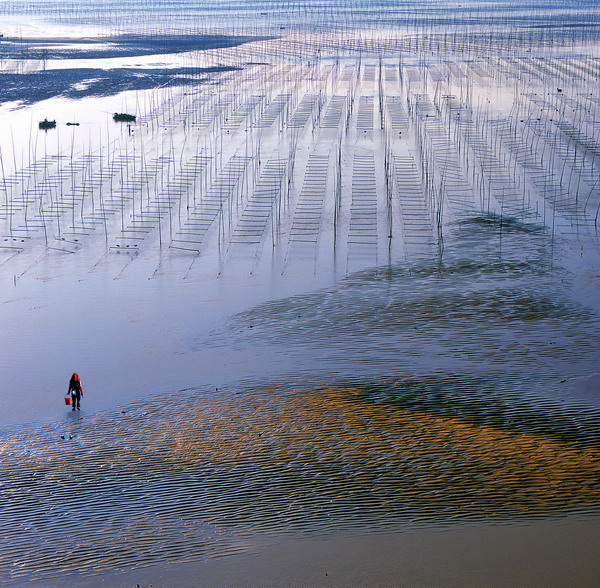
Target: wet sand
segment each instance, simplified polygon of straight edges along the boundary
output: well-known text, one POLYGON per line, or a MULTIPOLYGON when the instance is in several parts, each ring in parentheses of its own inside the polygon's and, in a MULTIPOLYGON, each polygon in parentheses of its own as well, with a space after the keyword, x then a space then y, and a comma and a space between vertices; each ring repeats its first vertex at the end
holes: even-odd
POLYGON ((121 571, 86 579, 71 575, 58 582, 30 583, 51 587, 63 586, 65 582, 82 588, 147 586, 179 588, 206 587, 266 587, 328 587, 335 588, 407 586, 440 587, 503 587, 526 586, 530 588, 576 586, 583 588, 594 587, 600 574, 600 564, 596 555, 597 538, 600 527, 598 520, 557 519, 524 525, 483 525, 471 527, 452 525, 443 529, 415 530, 393 534, 344 536, 324 539, 291 538, 286 536, 264 540, 254 539, 249 553, 188 564, 156 566, 146 569, 121 571))
MULTIPOLYGON (((299 541, 305 557, 320 542, 336 554, 348 537, 359 537, 348 545, 364 544, 363 560, 348 556, 332 573, 354 564, 367 575, 382 562, 381 543, 404 553, 404 542, 424 542, 425 563, 437 558, 433 585, 455 552, 455 533, 461 542, 457 554, 463 559, 482 534, 501 525, 514 529, 516 542, 548 524, 547 537, 557 549, 563 545, 562 526, 588 520, 594 529, 598 521, 600 454, 594 442, 597 422, 580 422, 578 438, 568 441, 568 431, 560 423, 561 404, 547 407, 547 431, 534 434, 498 419, 494 426, 476 423, 473 419, 440 414, 427 403, 428 391, 420 392, 421 410, 369 396, 369 385, 322 389, 272 388, 180 392, 175 398, 133 403, 121 411, 90 416, 75 412, 65 425, 53 424, 4 437, 1 450, 9 500, 0 516, 3 532, 0 547, 0 569, 6 570, 1 580, 16 584, 39 581, 49 583, 79 574, 91 586, 110 573, 196 562, 218 576, 225 568, 249 565, 263 557, 272 562, 271 551, 283 539, 294 552, 299 541)), ((480 562, 484 575, 512 536, 495 530, 480 549, 490 557, 480 562)), ((294 580, 286 566, 274 570, 273 581, 294 580)), ((580 541, 587 524, 574 528, 573 542, 580 541)), ((429 564, 415 568, 411 573, 425 573, 429 564)), ((315 560, 326 566, 334 557, 315 560)), ((573 543, 579 551, 590 543, 573 543)), ((596 568, 581 569, 583 577, 596 568)), ((473 566, 462 570, 470 578, 473 566)))

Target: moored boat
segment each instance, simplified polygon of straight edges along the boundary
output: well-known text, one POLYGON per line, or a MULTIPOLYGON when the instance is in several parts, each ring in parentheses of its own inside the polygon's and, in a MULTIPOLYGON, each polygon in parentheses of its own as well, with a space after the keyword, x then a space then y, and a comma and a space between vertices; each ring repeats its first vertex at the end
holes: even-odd
POLYGON ((118 122, 135 122, 136 120, 136 115, 129 114, 125 113, 114 113, 113 116, 113 120, 117 121, 118 122))
POLYGON ((44 121, 40 121, 39 124, 39 128, 45 130, 53 128, 57 127, 56 126, 56 120, 50 121, 46 118, 45 117, 44 121))

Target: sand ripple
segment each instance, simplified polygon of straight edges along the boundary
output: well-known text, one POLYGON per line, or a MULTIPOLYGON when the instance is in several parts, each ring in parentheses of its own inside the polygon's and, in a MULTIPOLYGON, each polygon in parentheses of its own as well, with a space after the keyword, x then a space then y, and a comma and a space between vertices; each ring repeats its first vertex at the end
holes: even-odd
POLYGON ((0 434, 0 579, 29 580, 215 557, 247 549, 253 536, 283 533, 326 534, 355 529, 377 531, 461 521, 511 521, 566 513, 597 514, 600 506, 600 411, 589 394, 561 394, 559 387, 597 369, 598 315, 571 298, 569 276, 544 254, 547 237, 534 228, 503 223, 503 256, 496 255, 496 243, 477 233, 479 224, 489 233, 488 221, 470 222, 454 247, 448 242, 443 263, 386 268, 354 275, 332 290, 270 302, 235 317, 227 327, 211 336, 211 344, 256 351, 259 365, 285 358, 282 380, 258 378, 215 391, 194 388, 92 417, 69 412, 66 423, 0 434))
POLYGON ((512 394, 500 408, 493 396, 485 396, 475 383, 441 378, 428 382, 349 383, 327 387, 260 387, 214 392, 195 390, 173 394, 176 404, 160 399, 94 418, 77 415, 65 426, 53 426, 4 434, 2 445, 0 567, 3 579, 44 579, 73 572, 92 574, 111 569, 196 560, 246 549, 246 535, 294 532, 325 534, 353 528, 388 530, 408 525, 541 517, 564 512, 595 513, 600 505, 600 446, 598 438, 600 415, 589 411, 582 420, 580 407, 548 402, 532 405, 512 394), (455 415, 448 408, 450 396, 456 398, 455 415), (458 416, 468 403, 471 411, 465 416, 458 416))
POLYGON ((242 349, 264 349, 265 353, 309 356, 304 365, 332 371, 357 369, 393 373, 430 373, 439 369, 477 373, 484 377, 498 373, 558 381, 569 375, 580 375, 597 366, 600 346, 600 324, 596 312, 572 298, 571 275, 559 266, 560 260, 548 258, 549 237, 536 227, 503 221, 503 249, 499 253, 496 240, 490 237, 494 230, 492 219, 481 218, 462 223, 447 241, 443 260, 408 265, 396 265, 354 274, 330 289, 264 303, 231 318, 228 324, 197 342, 197 346, 224 346, 242 349))

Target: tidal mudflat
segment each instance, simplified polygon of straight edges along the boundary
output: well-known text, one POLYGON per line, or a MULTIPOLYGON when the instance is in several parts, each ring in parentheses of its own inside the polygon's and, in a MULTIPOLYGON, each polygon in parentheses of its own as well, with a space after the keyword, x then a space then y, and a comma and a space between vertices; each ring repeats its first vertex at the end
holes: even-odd
POLYGON ((599 13, 591 2, 565 9, 548 2, 530 6, 406 4, 255 5, 192 6, 184 2, 77 5, 57 12, 53 2, 4 3, 0 15, 0 309, 3 351, 0 357, 0 582, 12 585, 334 585, 592 585, 600 570, 589 550, 598 532, 600 499, 600 179, 599 13), (84 387, 82 411, 72 413, 62 401, 71 372, 80 372, 84 387), (130 121, 114 120, 114 113, 131 114, 130 121))

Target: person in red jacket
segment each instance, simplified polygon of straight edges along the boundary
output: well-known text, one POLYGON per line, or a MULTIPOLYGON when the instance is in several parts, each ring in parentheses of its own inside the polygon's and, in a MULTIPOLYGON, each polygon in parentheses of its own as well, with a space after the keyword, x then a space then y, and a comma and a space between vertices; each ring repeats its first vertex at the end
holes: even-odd
POLYGON ((72 403, 72 410, 80 410, 80 400, 83 393, 83 389, 81 385, 80 377, 77 373, 73 373, 70 380, 69 385, 68 391, 71 395, 72 403))

